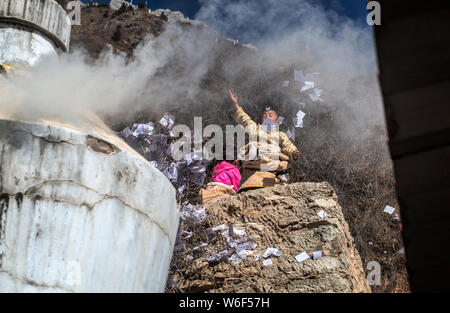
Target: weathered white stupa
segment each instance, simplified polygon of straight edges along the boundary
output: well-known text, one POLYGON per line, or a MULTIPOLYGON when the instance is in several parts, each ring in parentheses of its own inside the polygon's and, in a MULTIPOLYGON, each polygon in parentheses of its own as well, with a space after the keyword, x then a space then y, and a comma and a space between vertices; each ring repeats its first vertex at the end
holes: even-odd
MULTIPOLYGON (((12 115, 0 110, 0 292, 164 292, 177 229, 179 215, 176 203, 175 190, 166 177, 120 139, 99 119, 89 112, 70 119, 58 116, 33 118, 21 118, 19 114, 12 115)), ((65 11, 53 0, 0 0, 0 64, 21 68, 33 66, 42 55, 55 55, 68 50, 71 26, 71 22, 65 11)))

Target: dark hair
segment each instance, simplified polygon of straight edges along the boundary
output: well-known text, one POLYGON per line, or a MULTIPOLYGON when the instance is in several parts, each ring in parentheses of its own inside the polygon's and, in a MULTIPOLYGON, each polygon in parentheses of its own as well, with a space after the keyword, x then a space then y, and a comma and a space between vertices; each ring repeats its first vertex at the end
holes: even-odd
POLYGON ((265 106, 263 111, 261 113, 262 116, 265 112, 270 111, 274 111, 278 117, 278 111, 274 108, 270 106, 265 106), (270 107, 270 110, 266 110, 267 107, 270 107))

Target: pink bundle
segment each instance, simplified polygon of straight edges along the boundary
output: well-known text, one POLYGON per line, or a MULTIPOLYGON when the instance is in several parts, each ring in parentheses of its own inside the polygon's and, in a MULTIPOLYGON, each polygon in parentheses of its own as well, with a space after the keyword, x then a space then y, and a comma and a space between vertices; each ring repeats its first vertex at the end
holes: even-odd
POLYGON ((237 193, 241 178, 240 170, 235 166, 225 161, 223 161, 215 167, 212 175, 211 182, 217 182, 225 184, 229 186, 233 186, 233 188, 237 193))

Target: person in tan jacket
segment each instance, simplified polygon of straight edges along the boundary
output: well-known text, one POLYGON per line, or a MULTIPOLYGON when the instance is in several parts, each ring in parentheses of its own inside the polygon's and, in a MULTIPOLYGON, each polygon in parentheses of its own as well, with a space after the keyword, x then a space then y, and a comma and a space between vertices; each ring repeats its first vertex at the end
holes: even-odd
MULTIPOLYGON (((257 138, 257 141, 251 142, 241 149, 241 159, 243 159, 243 170, 239 192, 258 188, 271 187, 282 183, 283 181, 279 174, 284 174, 291 164, 299 158, 300 152, 283 131, 278 131, 278 127, 272 129, 265 127, 265 128, 255 122, 247 115, 239 104, 237 95, 231 89, 229 93, 236 110, 233 117, 236 122, 246 128, 251 138, 257 138)), ((262 125, 267 118, 277 125, 278 114, 272 108, 266 107, 261 120, 262 125)))

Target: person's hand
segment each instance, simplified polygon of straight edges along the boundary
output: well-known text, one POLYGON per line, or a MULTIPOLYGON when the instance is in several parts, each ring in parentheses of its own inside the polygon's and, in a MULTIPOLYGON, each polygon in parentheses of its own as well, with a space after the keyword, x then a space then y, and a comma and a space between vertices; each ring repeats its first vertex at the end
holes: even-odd
POLYGON ((293 159, 296 160, 300 157, 300 151, 299 150, 295 150, 293 153, 293 159))
POLYGON ((232 101, 236 108, 237 110, 239 107, 238 100, 238 96, 231 90, 229 90, 229 94, 232 101))

